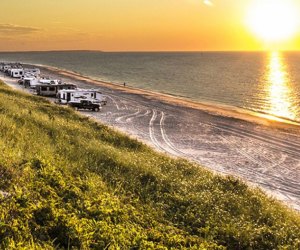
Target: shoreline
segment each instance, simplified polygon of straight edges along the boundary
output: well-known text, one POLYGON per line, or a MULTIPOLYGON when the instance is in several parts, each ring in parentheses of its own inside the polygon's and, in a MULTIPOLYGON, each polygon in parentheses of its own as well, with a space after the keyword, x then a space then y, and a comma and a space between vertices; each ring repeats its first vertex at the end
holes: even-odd
POLYGON ((258 112, 238 107, 236 107, 224 104, 201 101, 188 100, 187 98, 181 97, 174 95, 137 88, 126 85, 126 87, 118 84, 95 79, 89 76, 83 75, 77 72, 72 71, 52 66, 45 65, 39 64, 25 64, 26 65, 34 66, 51 72, 57 74, 76 80, 81 81, 88 81, 96 86, 109 88, 131 94, 135 94, 142 95, 150 100, 155 100, 164 102, 169 104, 174 105, 185 108, 191 108, 207 112, 213 115, 222 116, 237 119, 254 123, 262 125, 270 126, 278 128, 289 128, 300 129, 300 122, 295 121, 291 120, 265 113, 258 112))

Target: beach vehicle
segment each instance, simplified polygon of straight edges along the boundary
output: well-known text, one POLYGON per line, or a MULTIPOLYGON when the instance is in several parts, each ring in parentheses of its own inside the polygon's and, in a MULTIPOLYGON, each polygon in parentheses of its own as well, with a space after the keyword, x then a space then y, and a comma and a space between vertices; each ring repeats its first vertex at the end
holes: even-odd
POLYGON ((39 80, 35 77, 24 77, 23 83, 25 88, 35 88, 37 84, 38 85, 39 84, 39 80))
POLYGON ((80 109, 84 109, 96 111, 96 112, 100 111, 101 107, 102 106, 98 103, 93 103, 92 101, 88 100, 81 100, 78 102, 70 102, 67 104, 71 107, 76 109, 76 110, 80 109))
POLYGON ((4 66, 3 64, 2 71, 5 73, 7 73, 10 68, 11 70, 11 65, 7 64, 5 64, 4 66))
POLYGON ((56 79, 42 78, 40 78, 39 81, 40 84, 53 84, 51 85, 57 84, 61 84, 61 81, 56 79))
POLYGON ((24 84, 24 78, 35 78, 36 76, 30 73, 25 73, 24 71, 24 73, 20 78, 18 81, 19 84, 22 85, 24 84))
POLYGON ((38 95, 51 97, 55 97, 57 95, 58 91, 63 90, 72 90, 77 89, 77 86, 73 84, 70 84, 64 83, 62 84, 39 84, 35 86, 37 94, 38 95))
POLYGON ((5 63, 1 62, 0 65, 0 71, 4 71, 3 70, 5 63))
POLYGON ((82 100, 89 100, 93 102, 94 103, 98 103, 101 105, 106 105, 107 101, 105 96, 100 92, 98 90, 90 89, 77 89, 75 90, 60 90, 57 95, 58 101, 58 103, 63 104, 67 104, 70 102, 79 102, 82 100))
POLYGON ((9 68, 9 72, 8 70, 10 76, 14 78, 21 78, 24 74, 24 69, 22 68, 11 68, 10 70, 9 68))
POLYGON ((32 75, 33 73, 28 74, 28 73, 26 74, 30 76, 28 76, 24 77, 24 85, 25 87, 36 88, 37 85, 57 85, 61 84, 61 82, 60 80, 44 78, 40 78, 33 75, 32 75))
POLYGON ((39 68, 24 68, 24 72, 25 74, 27 73, 37 76, 41 74, 39 73, 41 73, 39 68))

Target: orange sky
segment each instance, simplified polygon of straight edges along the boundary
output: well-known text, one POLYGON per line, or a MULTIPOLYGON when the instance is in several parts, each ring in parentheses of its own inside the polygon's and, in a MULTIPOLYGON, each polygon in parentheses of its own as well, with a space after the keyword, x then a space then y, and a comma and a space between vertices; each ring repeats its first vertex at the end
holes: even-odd
MULTIPOLYGON (((29 50, 72 50, 76 49, 85 50, 126 51, 201 51, 210 50, 214 51, 221 50, 260 50, 269 48, 271 44, 266 44, 252 33, 245 23, 245 18, 249 5, 254 0, 208 0, 204 1, 200 0, 84 0, 1 0, 0 31, 0 51, 29 50)), ((281 45, 283 49, 300 50, 300 40, 299 36, 281 45)))

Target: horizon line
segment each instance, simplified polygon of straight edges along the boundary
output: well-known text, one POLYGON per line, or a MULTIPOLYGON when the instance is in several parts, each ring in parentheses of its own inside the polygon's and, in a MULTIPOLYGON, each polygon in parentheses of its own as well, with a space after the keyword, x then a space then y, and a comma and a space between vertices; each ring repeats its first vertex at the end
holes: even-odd
POLYGON ((102 50, 96 50, 76 49, 71 49, 69 50, 64 49, 60 50, 10 50, 6 51, 0 50, 0 53, 23 53, 44 52, 89 52, 110 53, 193 53, 220 52, 268 52, 272 51, 289 52, 300 52, 300 50, 156 50, 130 50, 126 51, 120 50, 121 51, 115 50, 111 51, 107 50, 108 51, 102 50))

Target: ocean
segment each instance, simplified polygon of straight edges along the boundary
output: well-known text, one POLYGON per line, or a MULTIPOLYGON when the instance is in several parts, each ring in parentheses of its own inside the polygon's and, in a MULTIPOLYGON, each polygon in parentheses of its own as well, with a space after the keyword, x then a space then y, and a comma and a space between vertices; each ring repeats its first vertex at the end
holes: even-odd
POLYGON ((241 108, 257 112, 300 122, 300 52, 177 52, 168 53, 154 52, 128 52, 124 53, 118 52, 60 51, 62 52, 18 52, 0 53, 0 61, 19 62, 52 66, 81 74, 95 79, 122 85, 125 81, 127 86, 168 94, 195 101, 241 108))

